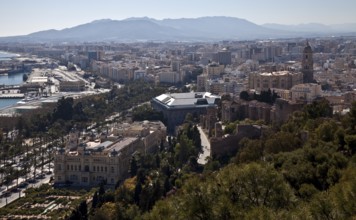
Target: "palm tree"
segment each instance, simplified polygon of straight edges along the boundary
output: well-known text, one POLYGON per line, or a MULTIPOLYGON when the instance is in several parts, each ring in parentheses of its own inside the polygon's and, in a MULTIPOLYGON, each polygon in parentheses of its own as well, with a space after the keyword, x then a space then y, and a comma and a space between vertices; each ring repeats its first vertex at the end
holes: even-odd
POLYGON ((49 144, 48 143, 46 150, 47 148, 47 154, 48 168, 50 172, 51 170, 51 164, 53 161, 53 151, 54 145, 53 147, 53 142, 49 144))
POLYGON ((42 138, 41 136, 40 140, 40 144, 39 148, 41 155, 41 174, 43 174, 44 167, 45 161, 45 157, 46 147, 45 149, 46 143, 46 137, 42 138))
POLYGON ((5 173, 7 174, 4 179, 5 181, 7 191, 8 189, 8 188, 13 179, 13 175, 14 171, 13 173, 14 169, 10 166, 9 166, 5 168, 5 173))
POLYGON ((27 144, 26 145, 26 153, 24 158, 23 159, 23 166, 25 177, 26 182, 28 178, 28 176, 29 172, 30 174, 31 162, 30 153, 28 149, 29 148, 27 144))
POLYGON ((37 158, 37 154, 38 152, 36 146, 36 138, 34 138, 33 141, 33 145, 32 152, 33 152, 31 160, 31 164, 34 168, 33 175, 34 180, 36 176, 37 158))
POLYGON ((1 181, 0 186, 3 185, 4 181, 4 175, 6 172, 5 167, 0 167, 0 174, 1 176, 0 177, 1 181))

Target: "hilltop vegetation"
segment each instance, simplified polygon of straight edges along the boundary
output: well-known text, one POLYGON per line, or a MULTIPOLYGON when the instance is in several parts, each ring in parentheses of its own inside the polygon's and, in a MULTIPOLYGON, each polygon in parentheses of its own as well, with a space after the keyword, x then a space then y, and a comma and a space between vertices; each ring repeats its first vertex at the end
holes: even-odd
POLYGON ((194 163, 196 152, 183 160, 179 161, 179 151, 182 146, 193 146, 189 149, 197 149, 195 144, 199 145, 199 141, 195 141, 192 135, 180 136, 193 128, 189 123, 185 126, 177 140, 171 141, 172 148, 165 149, 155 156, 155 161, 161 161, 153 167, 145 166, 140 167, 141 171, 136 173, 132 178, 116 189, 115 194, 112 200, 93 209, 89 219, 351 219, 356 217, 356 168, 356 159, 354 155, 356 148, 356 102, 352 107, 350 114, 330 116, 330 108, 324 99, 308 106, 302 111, 295 112, 286 123, 281 126, 271 126, 266 129, 262 138, 258 140, 243 139, 241 148, 236 155, 226 162, 211 159, 204 167, 194 163))

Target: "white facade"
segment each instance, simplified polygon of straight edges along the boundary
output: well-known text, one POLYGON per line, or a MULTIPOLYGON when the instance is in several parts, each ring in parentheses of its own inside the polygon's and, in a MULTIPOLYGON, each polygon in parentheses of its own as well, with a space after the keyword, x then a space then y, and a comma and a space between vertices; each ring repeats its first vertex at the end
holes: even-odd
POLYGON ((144 70, 136 70, 134 73, 134 80, 141 79, 146 77, 146 71, 144 70))
POLYGON ((291 95, 292 101, 303 100, 308 102, 312 102, 315 98, 320 97, 322 92, 321 87, 321 85, 310 83, 306 84, 301 84, 293 86, 290 91, 291 93, 291 95))

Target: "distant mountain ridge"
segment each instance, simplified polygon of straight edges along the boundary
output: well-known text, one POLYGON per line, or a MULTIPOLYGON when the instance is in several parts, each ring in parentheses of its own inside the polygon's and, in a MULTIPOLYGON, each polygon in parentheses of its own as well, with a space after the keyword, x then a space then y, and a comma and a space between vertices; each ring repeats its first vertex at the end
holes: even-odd
POLYGON ((264 27, 278 30, 293 31, 298 31, 312 33, 343 33, 356 32, 356 23, 337 24, 331 25, 326 25, 318 23, 312 23, 293 25, 285 25, 270 23, 269 23, 261 25, 264 27))
POLYGON ((68 42, 74 41, 78 42, 121 41, 203 41, 230 40, 244 40, 276 38, 305 37, 316 36, 339 33, 356 33, 356 24, 348 24, 336 26, 328 26, 320 24, 285 25, 273 24, 257 25, 247 20, 233 17, 216 16, 216 17, 187 18, 158 20, 146 17, 130 18, 119 20, 103 19, 60 30, 49 30, 41 31, 22 36, 8 37, 1 37, 0 42, 8 41, 37 42, 55 41, 68 42))

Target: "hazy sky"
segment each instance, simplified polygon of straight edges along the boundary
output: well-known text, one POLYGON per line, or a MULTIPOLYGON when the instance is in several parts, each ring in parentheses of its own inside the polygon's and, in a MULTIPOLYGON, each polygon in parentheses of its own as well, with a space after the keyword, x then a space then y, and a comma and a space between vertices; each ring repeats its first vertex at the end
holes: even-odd
POLYGON ((205 16, 228 16, 242 18, 246 19, 257 24, 271 23, 290 24, 295 24, 316 22, 326 24, 351 23, 356 23, 356 0, 0 0, 0 36, 7 36, 28 34, 37 31, 51 29, 61 29, 74 26, 95 20, 108 18, 119 20, 131 17, 141 17, 146 16, 157 19, 170 18, 193 18, 205 16))

